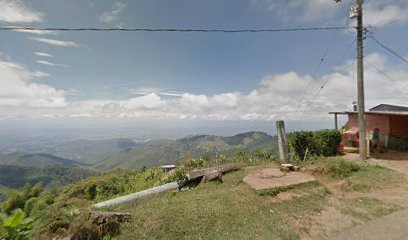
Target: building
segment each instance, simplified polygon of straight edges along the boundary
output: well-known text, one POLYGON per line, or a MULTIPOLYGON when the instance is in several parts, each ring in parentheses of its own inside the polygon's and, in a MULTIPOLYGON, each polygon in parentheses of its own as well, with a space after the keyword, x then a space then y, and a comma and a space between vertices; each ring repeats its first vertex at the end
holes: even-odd
MULTIPOLYGON (((380 134, 380 142, 381 146, 392 149, 401 150, 408 150, 408 107, 384 104, 380 104, 366 112, 365 111, 368 137, 370 137, 374 129, 378 127, 380 134)), ((330 112, 330 114, 334 114, 335 118, 335 125, 337 129, 337 115, 348 115, 348 121, 342 129, 343 133, 343 141, 346 146, 358 147, 358 115, 357 111, 345 111, 343 112, 330 112)))

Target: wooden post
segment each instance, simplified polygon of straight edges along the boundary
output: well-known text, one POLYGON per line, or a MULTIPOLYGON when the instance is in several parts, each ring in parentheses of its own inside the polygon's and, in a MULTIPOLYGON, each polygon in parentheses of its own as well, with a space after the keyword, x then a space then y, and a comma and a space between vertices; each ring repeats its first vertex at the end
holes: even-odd
POLYGON ((276 122, 277 131, 278 141, 279 150, 280 158, 281 162, 285 163, 289 163, 290 162, 289 157, 288 146, 286 134, 285 130, 285 126, 284 121, 281 120, 276 122))

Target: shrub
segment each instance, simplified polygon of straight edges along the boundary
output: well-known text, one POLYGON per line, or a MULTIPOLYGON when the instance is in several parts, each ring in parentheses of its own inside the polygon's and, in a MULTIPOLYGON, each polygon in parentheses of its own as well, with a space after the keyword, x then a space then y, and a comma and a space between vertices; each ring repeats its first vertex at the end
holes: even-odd
POLYGON ((314 155, 323 156, 332 156, 336 154, 338 145, 339 145, 342 139, 342 135, 340 131, 334 130, 321 130, 319 131, 302 131, 290 133, 288 136, 289 145, 291 149, 297 157, 301 160, 305 159, 306 155, 310 156, 314 155))
POLYGON ((323 156, 332 156, 336 155, 337 151, 337 147, 338 147, 342 139, 342 135, 340 131, 336 130, 321 130, 319 131, 315 131, 313 135, 314 135, 314 146, 315 144, 317 154, 323 156))
POLYGON ((272 153, 270 153, 262 149, 257 149, 255 152, 255 156, 260 159, 263 160, 267 160, 271 159, 272 155, 272 153))
POLYGON ((6 230, 4 231, 0 231, 1 234, 6 236, 1 236, 0 235, 1 239, 16 240, 21 240, 28 239, 28 235, 29 235, 32 229, 33 220, 29 218, 26 218, 26 214, 20 209, 15 209, 10 216, 8 216, 4 215, 0 216, 0 228, 6 230))
POLYGON ((314 145, 313 136, 313 132, 309 131, 297 131, 299 132, 294 132, 289 134, 288 136, 288 140, 290 148, 295 153, 298 158, 303 159, 305 158, 306 152, 314 154, 315 147, 314 145))

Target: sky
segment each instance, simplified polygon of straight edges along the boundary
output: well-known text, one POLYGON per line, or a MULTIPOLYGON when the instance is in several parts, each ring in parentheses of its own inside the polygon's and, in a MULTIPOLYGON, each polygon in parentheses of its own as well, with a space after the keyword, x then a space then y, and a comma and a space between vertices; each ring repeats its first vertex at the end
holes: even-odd
MULTIPOLYGON (((99 122, 113 124, 123 122, 154 122, 158 124, 181 121, 211 124, 222 122, 221 126, 245 126, 249 129, 259 126, 274 126, 274 120, 288 120, 291 129, 331 126, 333 121, 328 111, 351 110, 356 97, 355 30, 328 30, 324 31, 249 33, 114 32, 4 31, 0 31, 0 128, 18 123, 37 122, 49 124, 67 123, 88 124, 99 122)), ((348 0, 337 3, 331 0, 146 0, 52 0, 0 0, 0 26, 65 27, 70 28, 81 27, 215 29, 266 29, 345 26, 355 26, 355 20, 349 18, 348 9, 354 1, 348 0)), ((408 105, 408 65, 367 37, 365 41, 365 76, 366 108, 382 103, 408 105)), ((370 27, 370 34, 404 57, 408 59, 408 2, 404 0, 365 0, 364 5, 364 23, 370 27)))

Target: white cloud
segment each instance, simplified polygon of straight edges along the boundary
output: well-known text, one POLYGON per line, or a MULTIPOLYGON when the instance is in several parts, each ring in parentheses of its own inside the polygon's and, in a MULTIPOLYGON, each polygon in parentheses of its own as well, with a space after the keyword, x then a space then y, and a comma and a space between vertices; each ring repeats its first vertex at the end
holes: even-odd
POLYGON ((53 55, 47 53, 41 52, 34 52, 35 55, 42 57, 53 57, 53 55))
POLYGON ((261 7, 267 11, 274 14, 283 20, 288 21, 302 21, 306 22, 313 21, 333 16, 338 9, 338 5, 332 1, 328 0, 253 0, 252 2, 261 7))
MULTIPOLYGON (((64 95, 64 91, 56 89, 48 85, 29 82, 33 77, 42 77, 48 74, 41 72, 31 72, 24 67, 16 63, 0 59, 0 85, 2 86, 0 89, 0 108, 9 107, 13 107, 11 111, 21 112, 21 108, 36 108, 63 107, 67 105, 64 95)), ((0 111, 4 114, 4 110, 0 111)))
POLYGON ((46 77, 51 76, 49 74, 41 71, 36 71, 32 73, 33 78, 34 77, 39 77, 37 78, 42 77, 46 77))
POLYGON ((13 31, 17 32, 33 34, 40 35, 56 35, 56 32, 55 31, 45 30, 37 30, 21 29, 14 29, 13 31))
POLYGON ((405 4, 398 4, 399 1, 367 1, 366 5, 365 3, 364 18, 365 24, 377 26, 384 26, 395 22, 399 24, 404 24, 408 22, 408 5, 406 1, 405 4))
MULTIPOLYGON (((318 21, 323 22, 329 20, 337 20, 339 25, 344 22, 339 22, 338 19, 343 19, 348 16, 347 8, 348 8, 350 1, 343 0, 341 4, 335 4, 334 1, 328 0, 252 0, 252 3, 261 8, 275 15, 284 21, 305 22, 311 22, 318 21)), ((408 6, 406 0, 383 0, 381 1, 365 1, 363 6, 364 8, 364 23, 370 25, 383 26, 397 21, 400 24, 404 24, 408 22, 408 6)))
POLYGON ((66 41, 53 39, 45 38, 33 37, 29 37, 31 40, 43 43, 57 46, 70 47, 78 47, 80 46, 76 43, 72 41, 66 41))
POLYGON ((129 99, 124 105, 124 108, 129 109, 153 109, 158 108, 161 106, 162 102, 161 98, 156 94, 155 93, 151 93, 151 94, 135 98, 133 98, 129 99))
POLYGON ((38 11, 32 9, 21 1, 19 0, 0 0, 0 21, 2 21, 12 23, 25 23, 40 22, 43 20, 44 14, 38 11))
POLYGON ((43 65, 52 66, 68 67, 68 65, 60 64, 47 61, 43 60, 37 60, 36 62, 43 65))
MULTIPOLYGON (((335 111, 351 110, 351 103, 356 100, 356 82, 355 77, 356 73, 354 60, 349 60, 341 65, 336 67, 329 73, 315 80, 310 75, 301 75, 295 72, 291 72, 266 76, 259 80, 259 86, 247 93, 237 92, 228 92, 212 95, 172 92, 175 96, 169 97, 156 89, 149 88, 139 89, 135 93, 146 93, 139 96, 121 100, 101 100, 97 99, 69 101, 64 108, 34 110, 30 109, 15 110, 15 116, 20 116, 22 111, 28 117, 49 115, 68 118, 73 117, 83 117, 118 119, 125 118, 148 120, 164 119, 223 120, 264 121, 274 121, 278 119, 293 120, 300 118, 304 120, 331 120, 328 112, 335 111), (310 82, 312 83, 310 88, 302 102, 298 104, 310 82), (327 79, 327 83, 317 96, 320 87, 327 79), (301 116, 300 112, 306 112, 301 116)), ((392 65, 384 55, 376 53, 366 56, 366 100, 367 108, 383 103, 407 105, 408 99, 408 69, 402 65, 392 65), (376 68, 386 72, 394 81, 386 78, 376 68)), ((21 66, 13 63, 7 63, 5 67, 17 69, 13 72, 20 79, 33 74, 25 72, 21 66)), ((1 108, 0 118, 8 118, 14 114, 1 108)), ((62 99, 68 93, 55 90, 50 92, 62 99)), ((32 102, 23 106, 33 106, 32 102)), ((13 90, 14 94, 20 90, 13 90)))
POLYGON ((109 23, 107 24, 118 22, 119 18, 119 17, 122 12, 127 6, 127 4, 119 2, 116 2, 109 11, 104 12, 100 17, 99 20, 104 23, 109 23))

